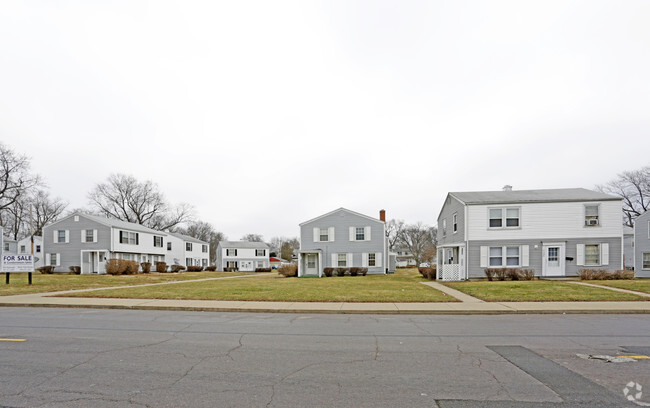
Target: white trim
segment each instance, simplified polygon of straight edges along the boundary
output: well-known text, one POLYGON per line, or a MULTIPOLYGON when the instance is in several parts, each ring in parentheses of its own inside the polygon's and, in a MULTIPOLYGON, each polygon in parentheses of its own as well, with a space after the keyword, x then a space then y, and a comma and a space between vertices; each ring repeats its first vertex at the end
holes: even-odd
MULTIPOLYGON (((541 276, 566 276, 566 244, 563 242, 542 242, 542 267, 541 276), (547 255, 549 247, 559 247, 558 260, 560 264, 560 274, 550 275, 547 270, 547 255)), ((584 257, 584 250, 583 255, 584 257)))
POLYGON ((374 221, 375 222, 382 223, 386 223, 378 219, 359 213, 352 211, 342 207, 341 207, 337 209, 322 215, 299 224, 299 226, 303 226, 304 225, 318 220, 336 213, 336 212, 340 211, 344 211, 349 213, 355 215, 374 221))

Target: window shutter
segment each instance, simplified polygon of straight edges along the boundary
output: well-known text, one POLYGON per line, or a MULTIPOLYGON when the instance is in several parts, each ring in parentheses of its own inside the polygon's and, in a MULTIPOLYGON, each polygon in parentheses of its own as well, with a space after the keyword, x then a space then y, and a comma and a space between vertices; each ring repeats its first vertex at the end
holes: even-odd
POLYGON ((313 227, 313 242, 319 242, 320 240, 320 229, 315 227, 314 229, 313 227))
POLYGON ((329 242, 334 242, 335 240, 335 228, 333 227, 329 227, 328 232, 328 238, 329 242))
POLYGON ((54 243, 58 243, 58 232, 59 231, 55 230, 53 232, 53 241, 54 243))
POLYGON ((93 242, 95 242, 95 244, 98 240, 98 233, 97 229, 94 229, 93 232, 93 242))
POLYGON ((51 257, 50 253, 46 253, 45 258, 45 265, 48 266, 50 265, 51 261, 51 257))
POLYGON ((523 245, 521 248, 522 261, 521 263, 523 267, 528 267, 529 265, 529 246, 527 245, 523 245))
POLYGON ((366 226, 365 228, 364 226, 364 237, 366 241, 370 241, 371 239, 371 228, 370 226, 366 226))
POLYGON ((123 231, 119 231, 119 243, 123 243, 123 231))
POLYGON ((481 246, 480 249, 480 267, 485 268, 487 268, 489 263, 488 260, 488 252, 489 250, 487 246, 481 246))
POLYGON ((86 242, 86 235, 85 237, 86 230, 83 230, 82 228, 81 233, 81 242, 84 243, 86 242))
POLYGON ((349 241, 354 241, 356 240, 355 231, 355 227, 349 227, 349 241))
POLYGON ((69 237, 70 233, 69 235, 70 231, 68 230, 66 230, 65 233, 65 243, 69 243, 69 237))
POLYGON ((352 267, 353 265, 353 254, 351 253, 347 253, 346 256, 346 267, 352 267))
POLYGON ((362 253, 362 267, 368 267, 368 253, 362 253))
POLYGON ((61 260, 61 258, 60 253, 57 253, 56 256, 56 266, 60 266, 61 260))
POLYGON ((375 255, 376 266, 378 267, 382 267, 382 260, 383 256, 382 252, 377 252, 375 255))
POLYGON ((600 245, 601 259, 601 265, 609 265, 609 244, 607 243, 603 243, 600 245))
POLYGON ((576 260, 577 258, 576 264, 579 266, 584 266, 585 262, 585 245, 583 244, 578 244, 576 245, 577 253, 576 260))
POLYGON ((139 233, 136 233, 136 245, 139 245, 139 233))
POLYGON ((235 256, 237 256, 237 251, 238 253, 237 249, 234 250, 235 256))
POLYGON ((338 265, 338 254, 334 253, 332 253, 331 256, 331 266, 333 267, 337 267, 338 265))

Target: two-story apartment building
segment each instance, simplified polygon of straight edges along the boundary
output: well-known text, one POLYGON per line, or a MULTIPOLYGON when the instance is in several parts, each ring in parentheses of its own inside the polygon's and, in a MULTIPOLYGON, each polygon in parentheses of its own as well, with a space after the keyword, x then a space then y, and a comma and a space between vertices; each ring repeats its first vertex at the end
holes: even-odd
POLYGON ((168 234, 136 224, 82 213, 76 213, 43 227, 43 250, 45 257, 45 265, 56 266, 55 271, 68 271, 70 266, 81 266, 81 273, 106 273, 105 264, 108 259, 114 258, 142 262, 149 262, 153 263, 165 260, 166 250, 165 241, 168 234))
MULTIPOLYGON (((35 268, 40 268, 44 263, 42 252, 42 243, 43 241, 41 236, 33 236, 33 243, 34 265, 35 268)), ((32 239, 28 236, 18 241, 17 246, 18 251, 16 252, 19 254, 31 254, 32 248, 32 239)))
POLYGON ((650 278, 650 211, 648 211, 636 218, 634 225, 634 268, 636 277, 643 277, 650 278))
POLYGON ((216 265, 218 271, 222 271, 226 268, 234 268, 240 271, 247 271, 252 272, 259 268, 270 268, 270 248, 266 243, 260 242, 238 241, 221 241, 217 247, 216 265))
POLYGON ((209 243, 190 236, 176 233, 167 233, 165 262, 169 265, 181 265, 186 267, 191 266, 200 266, 204 267, 209 266, 210 253, 209 252, 209 243))
POLYGON ((576 276, 581 268, 617 270, 623 268, 623 234, 621 198, 581 188, 570 189, 525 190, 517 191, 454 192, 448 193, 438 218, 438 252, 437 261, 438 279, 449 280, 459 280, 485 277, 484 270, 488 268, 533 268, 536 276, 549 277, 576 276))
POLYGON ((380 210, 380 219, 373 218, 344 208, 340 208, 300 224, 300 249, 298 261, 298 276, 323 276, 323 268, 328 267, 367 267, 369 274, 384 274, 388 272, 388 248, 386 234, 385 211, 380 210))

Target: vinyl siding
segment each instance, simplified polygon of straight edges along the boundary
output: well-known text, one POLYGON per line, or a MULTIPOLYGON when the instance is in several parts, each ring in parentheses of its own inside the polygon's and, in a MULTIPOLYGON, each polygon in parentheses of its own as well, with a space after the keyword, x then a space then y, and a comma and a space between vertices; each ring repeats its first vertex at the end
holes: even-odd
POLYGON ((55 271, 69 271, 70 266, 82 266, 81 250, 94 250, 109 251, 111 239, 110 227, 104 225, 80 216, 78 221, 74 221, 74 217, 71 216, 43 228, 43 235, 42 256, 45 263, 46 254, 56 253, 60 254, 60 266, 56 267, 55 271), (69 230, 69 243, 53 243, 53 235, 55 230, 69 230), (97 231, 96 242, 81 243, 81 230, 93 229, 97 231))
POLYGON ((250 261, 254 262, 255 268, 257 268, 257 262, 263 262, 263 268, 270 268, 270 263, 269 256, 270 252, 270 248, 238 248, 235 246, 222 247, 221 242, 217 248, 217 255, 216 259, 217 270, 222 271, 226 267, 229 261, 244 262, 250 261), (226 255, 226 249, 237 249, 237 255, 226 255), (265 256, 256 256, 256 249, 265 249, 265 256))
POLYGON ((643 269, 643 252, 650 252, 650 211, 645 213, 635 219, 635 235, 634 233, 635 241, 634 245, 635 261, 635 276, 640 277, 650 277, 650 269, 643 269))
POLYGON ((344 209, 341 209, 329 215, 301 225, 301 252, 321 250, 322 256, 322 262, 321 269, 325 267, 334 267, 338 265, 332 265, 332 254, 344 253, 352 255, 352 264, 347 267, 362 267, 364 254, 372 253, 381 254, 381 266, 373 267, 368 267, 368 274, 381 274, 385 273, 387 258, 384 253, 385 241, 384 222, 361 216, 344 209), (330 228, 334 227, 334 241, 326 242, 314 242, 314 228, 330 228), (363 241, 350 241, 350 227, 367 227, 370 226, 370 237, 363 241))
POLYGON ((565 276, 577 276, 579 269, 586 268, 590 268, 605 269, 611 271, 621 269, 622 261, 622 239, 621 237, 565 239, 556 237, 552 238, 519 240, 493 240, 471 241, 469 243, 467 254, 468 278, 485 278, 484 268, 480 266, 480 248, 483 246, 519 246, 528 245, 529 249, 529 266, 521 266, 521 268, 534 269, 536 277, 542 275, 542 259, 543 243, 565 242, 565 258, 573 258, 573 261, 565 260, 565 276), (577 244, 602 244, 604 243, 609 244, 609 260, 608 265, 594 266, 581 266, 577 265, 577 244))
POLYGON ((438 241, 438 245, 442 245, 454 243, 459 243, 465 241, 465 208, 464 204, 452 196, 448 194, 438 219, 438 231, 437 235, 438 241), (456 233, 453 232, 453 214, 457 212, 458 218, 458 228, 456 233), (443 238, 443 220, 446 220, 447 226, 446 236, 443 238))
POLYGON ((582 237, 591 238, 622 237, 623 233, 621 210, 621 201, 599 201, 599 225, 591 227, 585 226, 585 204, 594 204, 593 202, 543 203, 528 203, 512 205, 468 205, 468 241, 493 240, 518 240, 537 239, 549 237, 564 240, 582 237), (520 208, 520 227, 511 229, 488 229, 488 208, 516 207, 520 208))

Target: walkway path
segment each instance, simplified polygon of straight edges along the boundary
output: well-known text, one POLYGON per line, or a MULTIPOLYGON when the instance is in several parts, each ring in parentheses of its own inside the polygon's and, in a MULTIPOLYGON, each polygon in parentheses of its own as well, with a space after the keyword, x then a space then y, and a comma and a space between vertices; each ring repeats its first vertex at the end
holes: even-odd
POLYGON ((619 288, 603 285, 601 285, 589 283, 577 281, 567 281, 567 282, 581 285, 593 287, 598 288, 607 289, 619 292, 637 295, 650 298, 650 294, 642 292, 630 290, 619 288))

